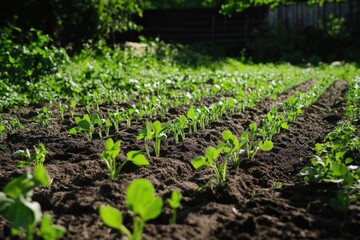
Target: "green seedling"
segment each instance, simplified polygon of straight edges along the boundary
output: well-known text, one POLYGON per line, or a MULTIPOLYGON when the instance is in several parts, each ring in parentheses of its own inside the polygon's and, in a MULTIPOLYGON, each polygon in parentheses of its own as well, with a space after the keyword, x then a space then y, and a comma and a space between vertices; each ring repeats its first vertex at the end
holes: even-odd
POLYGON ((109 111, 109 115, 116 131, 117 133, 119 130, 119 125, 122 120, 126 118, 126 116, 124 112, 120 112, 117 110, 115 111, 109 111))
POLYGON ((172 210, 172 216, 170 220, 170 224, 174 224, 176 223, 177 209, 181 207, 180 202, 182 198, 181 192, 173 190, 171 194, 171 198, 167 199, 167 201, 169 205, 172 210))
POLYGON ((223 148, 224 153, 227 160, 231 160, 231 158, 234 162, 235 167, 238 168, 240 164, 240 156, 242 152, 244 152, 243 148, 246 144, 246 141, 243 141, 239 142, 238 138, 234 135, 233 135, 231 131, 227 130, 225 130, 222 134, 222 136, 225 142, 219 143, 219 147, 223 148))
POLYGON ((204 167, 209 167, 215 172, 218 183, 220 183, 226 180, 227 176, 227 160, 225 160, 219 163, 218 162, 217 160, 221 153, 222 153, 223 149, 222 147, 218 148, 210 147, 205 150, 205 156, 199 156, 195 158, 190 162, 197 171, 203 168, 204 167))
POLYGON ((40 122, 41 126, 45 127, 46 126, 48 125, 50 120, 52 116, 52 112, 48 109, 49 108, 43 107, 41 111, 37 113, 39 114, 35 117, 34 118, 35 121, 40 122))
POLYGON ((183 115, 180 116, 180 117, 176 119, 173 123, 169 125, 169 127, 174 136, 175 142, 177 144, 178 144, 180 136, 183 141, 185 138, 185 130, 187 126, 187 118, 183 115))
MULTIPOLYGON (((89 141, 93 139, 92 138, 95 128, 95 124, 102 124, 101 118, 100 118, 98 114, 93 114, 91 118, 90 118, 88 114, 86 114, 82 117, 84 118, 76 117, 75 118, 75 122, 78 126, 74 128, 71 128, 68 132, 69 134, 74 135, 80 133, 84 133, 86 137, 89 141)), ((101 130, 100 129, 99 135, 102 136, 101 134, 101 130)))
POLYGON ((132 118, 136 110, 135 108, 129 108, 127 112, 126 118, 127 122, 127 127, 131 127, 131 124, 132 118))
POLYGON ((13 153, 17 157, 23 158, 25 159, 21 161, 16 164, 18 168, 19 167, 22 168, 30 165, 37 166, 43 166, 46 156, 48 153, 48 152, 45 147, 44 144, 40 143, 37 148, 35 145, 34 148, 35 151, 33 155, 32 156, 29 150, 30 149, 23 150, 19 150, 13 153))
POLYGON ((188 124, 189 122, 189 128, 190 134, 197 132, 197 128, 198 118, 199 117, 196 111, 193 106, 188 110, 187 115, 187 117, 189 121, 188 124))
POLYGON ((249 130, 244 132, 241 136, 241 142, 245 143, 246 147, 246 151, 248 158, 253 159, 258 151, 260 150, 264 151, 268 151, 272 150, 273 146, 273 142, 269 140, 267 140, 263 141, 259 140, 259 131, 255 123, 249 125, 249 130))
POLYGON ((133 214, 133 232, 131 233, 129 229, 124 226, 123 222, 123 218, 122 214, 119 210, 108 205, 102 205, 99 210, 101 219, 107 226, 120 231, 123 234, 130 240, 141 240, 144 226, 147 221, 157 218, 161 214, 163 203, 162 198, 155 196, 155 192, 154 188, 152 184, 149 180, 145 179, 137 179, 132 182, 128 187, 126 191, 126 201, 127 207, 133 214))
POLYGON ((69 108, 70 110, 71 117, 74 118, 74 114, 76 109, 77 103, 77 101, 75 100, 71 100, 69 108))
POLYGON ((110 129, 113 125, 109 119, 105 119, 105 131, 106 137, 109 137, 110 133, 110 129))
POLYGON ((0 141, 3 141, 4 137, 5 125, 1 125, 0 123, 0 141))
POLYGON ((44 167, 39 165, 35 167, 33 176, 27 169, 24 174, 19 177, 12 180, 7 184, 5 186, 2 192, 0 192, 0 214, 4 216, 4 218, 10 222, 12 226, 12 235, 20 237, 21 239, 32 240, 37 236, 46 240, 54 240, 62 237, 65 231, 63 227, 52 224, 50 217, 42 214, 40 203, 32 201, 33 190, 38 186, 50 185, 50 180, 44 167), (40 222, 40 228, 36 227, 40 222))
POLYGON ((7 122, 6 126, 8 130, 11 134, 14 133, 15 133, 16 129, 24 129, 23 123, 22 125, 19 119, 16 115, 12 115, 8 121, 7 122))
POLYGON ((272 138, 275 134, 280 132, 281 129, 285 129, 287 130, 289 128, 287 123, 284 118, 284 115, 279 114, 277 108, 273 107, 270 112, 268 112, 266 116, 262 121, 261 126, 263 126, 259 130, 259 135, 261 135, 263 139, 267 139, 272 140, 272 138))
POLYGON ((139 140, 144 140, 145 144, 146 151, 149 158, 150 158, 150 152, 148 144, 150 141, 153 145, 156 157, 160 156, 160 149, 161 141, 163 141, 167 138, 166 133, 165 133, 168 128, 167 126, 162 126, 162 125, 159 121, 155 121, 152 125, 148 120, 146 123, 146 128, 144 129, 139 130, 139 134, 137 138, 139 140))
POLYGON ((60 102, 59 103, 59 107, 58 105, 59 109, 61 120, 64 120, 65 111, 67 110, 67 105, 63 104, 60 102))
POLYGON ((127 153, 127 159, 119 165, 117 160, 116 159, 118 155, 120 152, 120 147, 121 141, 119 140, 114 143, 114 141, 110 138, 106 141, 105 145, 105 149, 101 154, 101 158, 106 164, 108 168, 110 177, 112 179, 117 179, 119 176, 124 166, 127 162, 131 162, 136 165, 139 166, 146 166, 150 165, 150 164, 143 154, 139 151, 131 151, 127 153))

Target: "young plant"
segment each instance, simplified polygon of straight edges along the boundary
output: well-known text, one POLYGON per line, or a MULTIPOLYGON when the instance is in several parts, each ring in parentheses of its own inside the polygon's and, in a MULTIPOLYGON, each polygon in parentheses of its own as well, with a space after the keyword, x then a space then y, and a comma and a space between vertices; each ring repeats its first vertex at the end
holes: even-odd
POLYGON ((49 108, 43 107, 41 111, 37 113, 39 114, 35 117, 34 118, 35 121, 40 122, 41 126, 45 127, 46 126, 48 125, 50 120, 52 116, 52 112, 48 109, 49 108))
POLYGON ((74 117, 74 115, 76 108, 77 105, 77 101, 73 99, 74 100, 71 100, 69 108, 70 109, 70 113, 72 118, 74 117))
POLYGON ((156 157, 160 156, 160 149, 161 141, 163 141, 167 138, 166 134, 167 126, 162 126, 162 125, 159 121, 155 121, 152 125, 151 123, 147 121, 146 124, 146 128, 144 129, 139 130, 139 134, 137 138, 139 140, 144 140, 145 144, 146 151, 149 158, 150 158, 150 152, 148 144, 149 140, 153 145, 156 157))
POLYGON ((4 216, 4 218, 10 222, 12 226, 12 235, 20 237, 22 239, 33 240, 35 235, 46 240, 54 240, 62 237, 65 231, 63 227, 52 224, 50 216, 42 214, 40 203, 32 201, 33 189, 38 186, 48 185, 51 183, 44 167, 39 165, 35 167, 33 176, 27 169, 24 174, 19 177, 12 180, 7 184, 5 186, 2 192, 0 192, 0 214, 4 216), (38 230, 37 226, 40 222, 40 227, 38 230))
MULTIPOLYGON (((95 128, 93 120, 91 119, 90 118, 88 114, 86 114, 82 117, 84 118, 76 117, 75 118, 75 122, 78 126, 74 128, 71 128, 68 132, 69 134, 74 135, 80 133, 84 133, 86 137, 89 141, 92 140, 92 136, 95 128)), ((95 115, 93 115, 93 118, 96 119, 95 115)))
POLYGON ((176 222, 177 209, 181 207, 180 202, 182 198, 182 196, 180 192, 175 190, 171 192, 171 198, 167 199, 167 201, 169 205, 172 210, 172 216, 170 220, 170 224, 175 224, 176 222))
POLYGON ((116 159, 118 155, 120 152, 120 147, 121 141, 119 140, 114 143, 114 141, 110 138, 106 141, 105 145, 105 149, 101 154, 101 158, 106 164, 108 168, 110 177, 112 179, 117 179, 119 176, 124 166, 127 162, 131 162, 136 165, 139 166, 146 166, 150 165, 150 164, 143 154, 139 151, 131 151, 127 153, 127 160, 126 160, 119 165, 117 160, 116 159))
POLYGON ((126 116, 125 116, 124 112, 120 112, 117 110, 115 111, 109 111, 109 115, 116 131, 117 133, 119 130, 119 125, 122 120, 125 119, 126 116))
POLYGON ((110 129, 113 125, 109 119, 105 119, 105 131, 106 137, 109 137, 110 133, 110 129))
POLYGON ((218 163, 217 160, 221 153, 222 153, 223 149, 222 147, 217 148, 211 147, 210 147, 205 150, 205 156, 199 156, 195 158, 190 162, 197 171, 204 167, 210 167, 215 172, 218 183, 220 183, 226 180, 227 176, 227 160, 218 163))
POLYGON ((180 136, 183 141, 185 138, 185 130, 187 126, 187 118, 183 115, 180 116, 180 117, 176 119, 173 123, 169 125, 169 127, 174 136, 175 142, 177 144, 178 144, 180 136))
POLYGON ((258 151, 260 150, 264 151, 268 151, 272 150, 273 146, 273 142, 269 140, 267 140, 263 141, 259 140, 259 131, 255 123, 249 125, 249 130, 244 132, 241 136, 241 142, 244 142, 246 146, 246 150, 248 158, 253 159, 258 151))
POLYGON ((64 120, 64 116, 65 112, 67 109, 67 105, 63 104, 60 102, 59 103, 59 107, 58 105, 59 109, 61 120, 64 120))
POLYGON ((132 182, 128 187, 126 191, 126 201, 127 207, 133 214, 133 232, 131 233, 129 229, 124 226, 123 221, 123 217, 121 212, 115 208, 108 205, 102 205, 99 210, 101 219, 107 226, 120 231, 123 234, 130 240, 141 240, 144 226, 147 221, 157 218, 161 214, 163 203, 162 199, 156 196, 155 193, 154 187, 150 181, 146 179, 137 179, 132 182))
POLYGON ((45 147, 44 144, 41 143, 37 146, 39 147, 34 146, 35 152, 32 156, 29 150, 30 149, 23 150, 19 150, 13 153, 17 157, 25 158, 21 161, 16 164, 18 168, 19 167, 22 168, 30 165, 37 166, 43 166, 46 156, 48 152, 45 147))
POLYGON ((235 167, 238 168, 240 163, 240 154, 245 151, 241 148, 243 148, 247 142, 243 141, 239 142, 238 138, 234 135, 233 135, 231 131, 227 130, 226 130, 222 133, 222 137, 226 141, 219 144, 219 147, 223 148, 224 153, 227 160, 233 159, 235 167))
POLYGON ((5 125, 1 125, 0 123, 0 141, 3 141, 4 135, 3 137, 5 129, 5 125))
POLYGON ((131 127, 131 121, 134 114, 136 110, 135 108, 129 108, 126 115, 127 125, 127 127, 131 127))
POLYGON ((197 132, 197 128, 198 118, 199 117, 197 112, 196 111, 193 106, 188 110, 187 115, 188 120, 189 118, 189 128, 190 134, 197 132))
POLYGON ((7 122, 6 126, 8 130, 10 133, 14 133, 15 132, 17 128, 22 129, 24 129, 23 123, 22 125, 19 119, 16 115, 12 115, 8 121, 7 122))

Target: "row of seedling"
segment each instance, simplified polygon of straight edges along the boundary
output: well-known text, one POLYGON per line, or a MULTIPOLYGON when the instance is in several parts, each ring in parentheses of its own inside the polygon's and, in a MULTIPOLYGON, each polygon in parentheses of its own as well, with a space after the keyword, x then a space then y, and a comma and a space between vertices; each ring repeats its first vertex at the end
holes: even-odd
POLYGON ((339 190, 336 196, 330 200, 330 204, 336 211, 346 213, 349 205, 357 200, 360 194, 360 169, 356 162, 360 160, 358 154, 360 147, 360 137, 356 135, 358 130, 355 125, 359 118, 359 109, 358 105, 360 100, 360 78, 355 78, 350 83, 348 92, 345 97, 347 101, 346 114, 349 120, 339 122, 335 129, 326 136, 323 142, 315 144, 315 153, 311 158, 311 165, 303 168, 300 173, 307 182, 326 183, 330 182, 338 185, 339 190))

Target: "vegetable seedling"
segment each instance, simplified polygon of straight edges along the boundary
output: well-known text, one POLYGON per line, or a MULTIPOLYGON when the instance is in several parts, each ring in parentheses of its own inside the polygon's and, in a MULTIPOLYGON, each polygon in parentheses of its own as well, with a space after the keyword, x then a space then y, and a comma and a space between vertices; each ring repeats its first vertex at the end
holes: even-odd
POLYGON ((245 131, 241 136, 241 142, 245 142, 246 148, 246 150, 248 158, 253 159, 258 151, 260 150, 264 151, 268 151, 272 150, 273 146, 273 142, 269 140, 262 141, 258 139, 259 132, 257 127, 254 123, 249 125, 249 131, 245 131))
POLYGON ((34 118, 35 121, 40 122, 41 126, 45 127, 46 126, 47 126, 52 116, 52 112, 48 109, 49 108, 43 107, 41 111, 37 113, 39 114, 35 117, 34 118))
POLYGON ((59 109, 61 120, 64 120, 64 116, 65 112, 67 109, 67 105, 63 104, 60 102, 59 103, 59 109))
POLYGON ((120 147, 121 141, 119 140, 114 143, 114 141, 110 138, 106 141, 105 145, 105 149, 101 154, 101 158, 106 164, 108 168, 110 177, 112 179, 117 179, 119 176, 124 166, 127 162, 131 162, 134 164, 138 166, 146 166, 150 165, 150 164, 143 154, 139 151, 131 151, 127 153, 127 160, 126 160, 119 165, 116 159, 118 155, 120 152, 120 147))
POLYGON ((4 216, 12 225, 12 235, 17 235, 22 239, 33 240, 35 235, 43 239, 48 240, 54 240, 62 237, 65 231, 63 227, 57 225, 53 225, 50 217, 42 214, 40 203, 32 201, 33 189, 38 186, 48 185, 50 184, 50 180, 44 167, 40 165, 35 167, 33 176, 27 169, 24 174, 19 177, 12 180, 6 184, 2 192, 0 192, 0 214, 4 216), (41 224, 39 229, 37 229, 37 223, 41 224))
POLYGON ((18 162, 16 165, 21 168, 24 167, 31 165, 35 166, 43 166, 46 156, 48 152, 45 147, 44 144, 41 143, 37 146, 39 147, 34 146, 35 152, 32 156, 29 150, 30 149, 23 150, 19 150, 15 152, 14 153, 15 156, 25 158, 25 160, 18 162))
POLYGON ((190 162, 197 171, 204 167, 210 167, 215 172, 218 182, 219 183, 220 183, 226 180, 227 176, 227 160, 224 161, 220 163, 217 163, 217 160, 223 150, 223 148, 222 147, 218 148, 210 147, 205 150, 205 156, 199 156, 195 158, 190 162))
POLYGON ((149 158, 150 158, 150 152, 148 144, 149 140, 153 145, 156 157, 160 156, 160 149, 161 141, 163 141, 167 138, 166 133, 165 133, 168 128, 167 126, 162 126, 162 125, 159 121, 155 121, 152 125, 148 120, 146 123, 146 128, 144 129, 139 130, 139 134, 137 137, 138 140, 144 140, 145 144, 146 151, 149 158))
POLYGON ((120 231, 123 234, 130 240, 141 240, 144 226, 147 221, 157 218, 161 214, 163 203, 162 198, 155 196, 155 192, 154 187, 150 181, 146 179, 137 179, 132 182, 127 188, 126 193, 126 203, 127 207, 133 214, 133 231, 131 234, 130 230, 123 225, 123 217, 121 211, 108 205, 102 205, 99 210, 101 219, 107 226, 120 231))
POLYGON ((176 223, 177 209, 181 207, 180 202, 182 198, 182 196, 180 192, 175 190, 171 192, 171 198, 167 199, 167 201, 169 205, 172 210, 172 216, 170 220, 170 224, 174 224, 176 223))

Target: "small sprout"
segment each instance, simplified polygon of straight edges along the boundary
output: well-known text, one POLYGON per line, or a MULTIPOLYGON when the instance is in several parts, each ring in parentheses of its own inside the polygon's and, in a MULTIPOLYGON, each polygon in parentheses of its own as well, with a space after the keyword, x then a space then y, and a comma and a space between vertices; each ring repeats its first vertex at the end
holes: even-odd
POLYGON ((150 181, 146 179, 137 179, 132 182, 126 189, 126 203, 127 207, 133 214, 133 231, 131 234, 130 230, 123 225, 123 218, 122 213, 118 210, 108 205, 102 205, 99 210, 101 219, 107 226, 120 231, 123 234, 130 240, 141 240, 144 226, 147 221, 157 218, 161 214, 163 203, 162 199, 156 196, 155 193, 154 187, 150 181))
POLYGON ((112 125, 113 125, 109 119, 107 119, 105 120, 105 124, 106 130, 105 128, 106 137, 109 137, 110 133, 110 129, 112 125))
POLYGON ((14 153, 15 156, 25 158, 25 160, 18 162, 16 165, 21 168, 24 167, 31 165, 35 166, 43 166, 46 156, 48 152, 45 148, 44 144, 41 143, 37 146, 39 147, 34 146, 35 152, 32 156, 29 150, 30 149, 23 150, 19 150, 15 152, 14 153))
POLYGON ((15 132, 17 128, 22 129, 24 129, 23 123, 22 125, 19 119, 16 115, 12 115, 8 121, 7 120, 6 126, 8 130, 10 133, 14 133, 15 132))
POLYGON ((0 141, 3 141, 4 136, 2 135, 4 135, 5 125, 0 125, 0 141))
POLYGON ((172 210, 172 216, 170 220, 170 224, 175 224, 176 222, 177 209, 181 207, 180 202, 182 198, 181 192, 173 190, 171 194, 171 198, 167 199, 167 201, 169 205, 172 210))
POLYGON ((131 127, 131 121, 136 109, 135 108, 132 108, 128 109, 126 117, 127 122, 127 126, 130 127, 131 127))
POLYGON ((84 133, 86 137, 89 141, 93 139, 92 138, 95 127, 94 125, 99 123, 100 119, 99 121, 100 118, 98 114, 95 114, 90 118, 88 114, 86 114, 82 117, 84 118, 76 117, 75 118, 75 124, 76 122, 78 126, 74 128, 72 128, 67 132, 71 135, 74 135, 80 133, 84 133))
POLYGON ((41 111, 37 113, 39 114, 35 117, 34 118, 35 121, 40 122, 41 126, 45 127, 46 126, 48 125, 50 120, 52 116, 52 112, 48 109, 49 108, 43 107, 41 111))
POLYGON ((167 126, 162 126, 162 125, 159 121, 155 121, 152 125, 151 123, 147 121, 146 124, 146 128, 144 129, 139 130, 139 134, 137 138, 139 140, 144 140, 145 144, 146 151, 149 158, 150 158, 150 152, 148 144, 148 140, 152 143, 154 148, 155 154, 157 157, 160 156, 160 147, 161 141, 164 141, 167 137, 166 133, 165 133, 168 128, 167 126))
POLYGON ((46 240, 54 240, 62 237, 65 231, 63 227, 52 224, 50 216, 42 214, 41 207, 39 203, 32 200, 33 191, 35 187, 44 185, 46 186, 50 184, 50 180, 44 167, 40 165, 35 167, 33 176, 27 169, 24 174, 19 177, 12 180, 6 184, 2 192, 0 192, 0 214, 4 216, 4 218, 10 222, 12 226, 12 235, 17 235, 19 238, 32 240, 36 236, 46 240), (40 228, 37 228, 38 224, 40 224, 40 228))
POLYGON ((59 109, 61 120, 64 120, 64 116, 65 112, 67 109, 67 105, 65 105, 60 102, 59 103, 59 109))
POLYGON ((119 112, 118 110, 116 111, 109 111, 109 115, 114 126, 116 132, 120 131, 119 130, 119 125, 122 120, 126 117, 124 112, 119 112))
POLYGON ((205 156, 199 156, 195 158, 190 162, 197 171, 204 167, 210 167, 215 172, 217 179, 218 183, 220 183, 226 180, 227 176, 227 160, 218 163, 217 160, 223 150, 222 146, 218 148, 210 147, 205 150, 205 156))
POLYGON ((101 158, 106 164, 108 168, 110 177, 112 179, 117 179, 119 176, 124 166, 127 162, 131 162, 136 165, 139 166, 146 166, 150 165, 150 164, 143 154, 139 151, 131 151, 127 153, 127 160, 126 160, 119 166, 117 161, 116 158, 120 152, 120 147, 121 141, 119 140, 114 143, 114 142, 111 138, 107 139, 107 140, 105 144, 105 149, 101 154, 101 158))
POLYGON ((72 119, 74 116, 74 114, 76 109, 77 101, 75 100, 71 100, 70 105, 69 109, 70 107, 70 112, 72 119))

